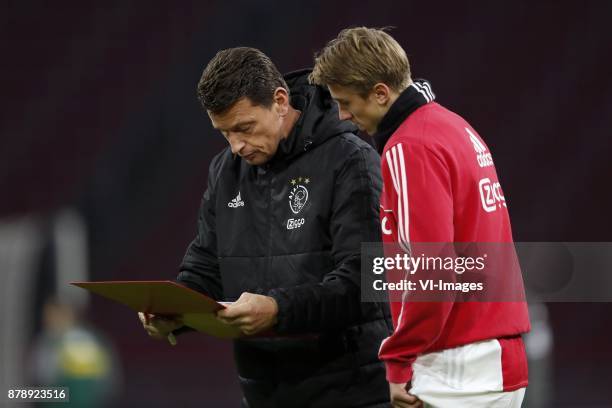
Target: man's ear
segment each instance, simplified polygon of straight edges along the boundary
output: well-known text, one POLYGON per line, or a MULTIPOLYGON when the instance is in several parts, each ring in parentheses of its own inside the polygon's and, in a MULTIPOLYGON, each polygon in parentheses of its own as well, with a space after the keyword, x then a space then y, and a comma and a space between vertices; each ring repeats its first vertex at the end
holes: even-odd
POLYGON ((280 116, 284 116, 288 114, 289 108, 289 95, 286 89, 282 87, 277 87, 274 92, 273 98, 275 105, 276 109, 280 116))
POLYGON ((373 86, 372 95, 375 100, 379 105, 386 106, 391 98, 391 90, 386 84, 382 83, 378 83, 373 86))

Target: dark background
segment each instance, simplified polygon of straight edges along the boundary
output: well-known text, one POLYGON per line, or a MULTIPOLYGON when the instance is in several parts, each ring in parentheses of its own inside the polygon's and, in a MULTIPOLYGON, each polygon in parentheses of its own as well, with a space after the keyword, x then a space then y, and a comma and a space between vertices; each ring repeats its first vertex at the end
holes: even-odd
MULTIPOLYGON (((611 188, 612 40, 610 24, 612 2, 394 2, 380 1, 342 1, 274 2, 270 1, 96 2, 4 1, 0 13, 0 96, 0 218, 7 219, 31 215, 50 216, 65 206, 79 209, 89 228, 90 279, 171 279, 195 230, 196 213, 205 185, 209 160, 226 144, 221 135, 213 131, 195 96, 195 87, 205 63, 220 49, 241 45, 261 48, 284 72, 312 65, 312 55, 346 26, 395 26, 392 34, 408 52, 414 76, 430 79, 439 102, 468 119, 491 148, 509 206, 516 241, 612 241, 611 188)), ((239 394, 229 343, 194 335, 182 336, 176 349, 149 339, 128 310, 94 298, 87 317, 117 345, 124 370, 124 385, 119 400, 124 406, 184 404, 207 400, 211 407, 236 406, 239 394)), ((612 403, 612 341, 612 305, 600 303, 549 304, 554 337, 554 389, 551 406, 605 406, 612 403)))

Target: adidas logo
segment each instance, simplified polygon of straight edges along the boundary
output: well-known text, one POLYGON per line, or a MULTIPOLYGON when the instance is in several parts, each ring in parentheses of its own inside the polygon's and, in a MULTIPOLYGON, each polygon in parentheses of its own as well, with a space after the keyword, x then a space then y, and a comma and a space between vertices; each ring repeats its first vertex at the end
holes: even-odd
POLYGON ((477 155, 477 161, 480 167, 485 167, 492 166, 493 162, 491 154, 487 150, 483 143, 479 140, 477 136, 466 127, 465 130, 466 130, 471 141, 473 145, 475 151, 477 155))
POLYGON ((228 203, 228 207, 233 208, 235 208, 240 207, 245 205, 244 201, 241 198, 241 196, 240 191, 237 196, 229 202, 228 203))

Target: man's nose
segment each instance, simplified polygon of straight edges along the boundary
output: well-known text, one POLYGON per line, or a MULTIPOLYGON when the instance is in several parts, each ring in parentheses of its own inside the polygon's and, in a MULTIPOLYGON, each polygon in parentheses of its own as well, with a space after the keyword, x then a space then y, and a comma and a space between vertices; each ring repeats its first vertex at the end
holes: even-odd
POLYGON ((343 109, 339 109, 339 116, 340 120, 351 120, 353 116, 349 111, 343 109))
POLYGON ((243 141, 238 137, 232 136, 228 136, 228 139, 230 146, 232 154, 239 154, 240 152, 244 147, 246 143, 243 141))

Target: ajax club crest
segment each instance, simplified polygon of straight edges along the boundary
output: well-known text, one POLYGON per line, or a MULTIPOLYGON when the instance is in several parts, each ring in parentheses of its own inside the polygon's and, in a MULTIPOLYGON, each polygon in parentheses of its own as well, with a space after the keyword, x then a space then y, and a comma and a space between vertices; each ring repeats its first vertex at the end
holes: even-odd
POLYGON ((293 186, 290 191, 289 198, 289 205, 291 210, 294 214, 298 214, 303 208, 306 204, 309 196, 309 192, 305 185, 306 185, 310 182, 309 178, 298 177, 298 179, 294 179, 290 182, 293 186))

